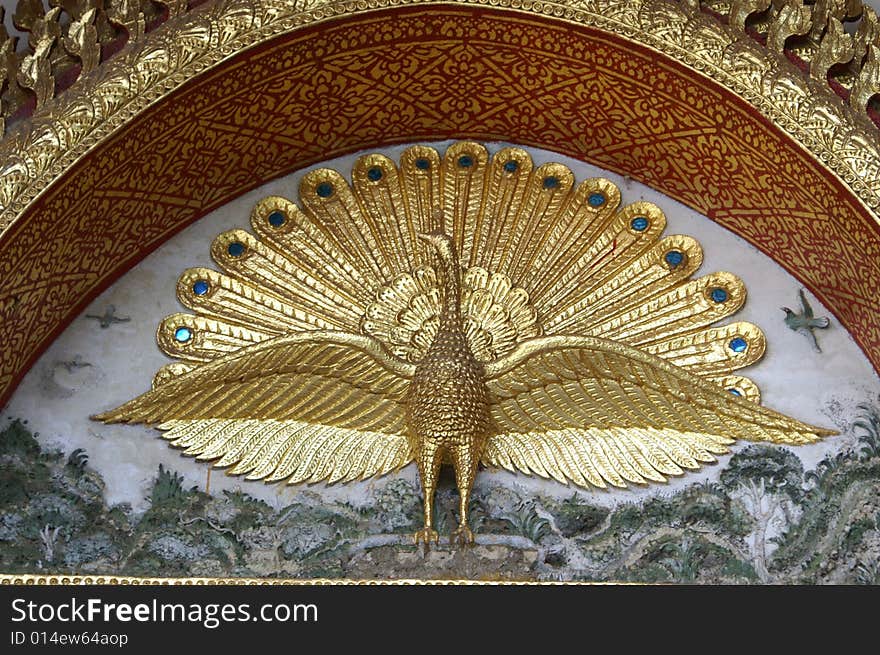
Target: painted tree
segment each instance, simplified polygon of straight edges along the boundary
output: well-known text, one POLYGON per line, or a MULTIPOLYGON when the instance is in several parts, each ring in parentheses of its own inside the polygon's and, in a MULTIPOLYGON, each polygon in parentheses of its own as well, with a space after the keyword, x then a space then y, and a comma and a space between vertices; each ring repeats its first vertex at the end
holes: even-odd
POLYGON ((740 499, 755 518, 756 526, 753 535, 752 549, 755 569, 761 579, 765 581, 769 579, 767 567, 767 536, 769 528, 776 522, 783 530, 792 523, 791 510, 803 497, 803 466, 800 459, 787 449, 762 445, 755 445, 746 448, 734 455, 721 475, 721 482, 731 495, 740 499))

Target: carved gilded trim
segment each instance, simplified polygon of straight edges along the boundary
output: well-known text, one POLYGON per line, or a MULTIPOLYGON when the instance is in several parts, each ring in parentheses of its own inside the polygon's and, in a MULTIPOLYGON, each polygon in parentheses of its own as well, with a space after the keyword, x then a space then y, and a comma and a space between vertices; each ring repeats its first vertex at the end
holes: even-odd
MULTIPOLYGON (((185 14, 206 0, 51 0, 47 9, 40 0, 16 0, 11 22, 19 32, 9 35, 4 24, 5 8, 0 6, 0 91, 5 90, 0 101, 0 137, 5 133, 4 119, 22 119, 73 84, 77 79, 114 55, 127 42, 135 42, 167 20, 185 14), (23 48, 18 43, 26 38, 23 48)), ((880 92, 876 63, 876 51, 880 44, 880 26, 874 9, 858 0, 678 0, 690 12, 707 11, 740 31, 746 32, 771 51, 790 53, 815 79, 826 83, 859 113, 867 114, 870 98, 880 92)), ((880 126, 876 112, 872 119, 880 126)))
POLYGON ((72 86, 67 92, 38 109, 29 121, 21 123, 0 145, 0 233, 9 227, 38 195, 99 143, 138 114, 202 72, 243 51, 277 36, 327 20, 403 5, 468 5, 538 15, 604 30, 662 52, 695 71, 714 80, 752 104, 765 117, 786 132, 840 178, 873 211, 880 205, 880 146, 874 124, 848 107, 828 86, 811 79, 780 55, 768 51, 740 31, 722 24, 712 17, 663 0, 575 0, 564 4, 528 0, 463 0, 441 3, 434 0, 308 0, 292 3, 285 0, 229 0, 211 3, 165 23, 72 86))
POLYGON ((391 580, 369 579, 341 579, 319 578, 307 579, 285 578, 185 578, 110 576, 48 575, 26 575, 0 574, 0 585, 24 585, 28 586, 69 585, 198 586, 234 585, 239 586, 268 585, 299 586, 402 586, 420 585, 533 586, 557 586, 561 585, 606 586, 612 585, 635 586, 644 586, 645 583, 616 582, 562 581, 473 580, 469 579, 397 579, 391 580))

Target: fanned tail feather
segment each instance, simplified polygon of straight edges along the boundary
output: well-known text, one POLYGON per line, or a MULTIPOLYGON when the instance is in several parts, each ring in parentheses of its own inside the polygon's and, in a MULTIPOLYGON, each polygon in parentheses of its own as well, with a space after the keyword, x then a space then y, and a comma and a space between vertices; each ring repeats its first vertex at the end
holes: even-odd
POLYGON ((424 355, 436 331, 440 297, 432 258, 416 234, 441 230, 453 236, 464 265, 462 306, 469 342, 481 361, 499 359, 524 340, 540 334, 586 334, 617 340, 646 350, 715 381, 760 358, 764 338, 754 326, 736 336, 712 326, 737 311, 745 300, 745 288, 735 276, 722 272, 691 280, 704 258, 699 244, 688 236, 662 236, 667 222, 660 208, 644 200, 620 207, 621 193, 611 181, 595 177, 576 184, 571 170, 558 162, 535 166, 527 152, 510 146, 490 155, 483 145, 458 141, 441 156, 432 146, 412 146, 403 152, 398 164, 382 154, 363 154, 353 166, 351 183, 330 168, 314 169, 303 176, 299 190, 300 206, 274 195, 259 202, 250 218, 254 235, 235 229, 217 236, 210 250, 222 273, 199 267, 184 272, 178 284, 178 298, 195 314, 170 317, 161 325, 159 341, 167 354, 186 362, 205 363, 219 354, 289 332, 309 330, 340 330, 375 335, 396 354, 414 362, 424 355), (728 336, 746 340, 745 355, 724 345, 728 336), (180 327, 190 329, 190 339, 176 338, 180 327), (510 287, 503 293, 492 287, 501 284, 510 287))

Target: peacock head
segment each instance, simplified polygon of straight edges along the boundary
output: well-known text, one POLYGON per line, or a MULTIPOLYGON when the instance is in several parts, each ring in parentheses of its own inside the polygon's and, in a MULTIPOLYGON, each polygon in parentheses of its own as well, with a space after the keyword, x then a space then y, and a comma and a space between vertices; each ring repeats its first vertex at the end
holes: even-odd
POLYGON ((453 261, 455 255, 454 248, 454 243, 452 237, 439 230, 435 230, 427 233, 417 233, 418 237, 432 246, 439 256, 444 260, 448 262, 453 261))

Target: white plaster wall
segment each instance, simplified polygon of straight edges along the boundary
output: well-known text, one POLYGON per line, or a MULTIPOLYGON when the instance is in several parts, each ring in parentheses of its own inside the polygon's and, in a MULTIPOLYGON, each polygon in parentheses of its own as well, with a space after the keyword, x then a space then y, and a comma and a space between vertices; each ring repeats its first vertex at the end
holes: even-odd
MULTIPOLYGON (((144 495, 160 463, 185 475, 185 485, 205 485, 208 467, 171 449, 155 429, 139 426, 105 425, 91 421, 88 416, 117 405, 147 390, 154 372, 168 361, 155 344, 155 329, 162 317, 182 309, 175 297, 176 279, 186 267, 211 265, 208 245, 219 232, 236 226, 248 229, 250 209, 263 196, 276 193, 295 200, 302 171, 267 184, 215 211, 171 239, 101 295, 57 339, 26 376, 2 414, 0 429, 10 417, 27 419, 42 443, 68 451, 83 447, 107 482, 109 503, 129 502, 137 508, 144 507, 144 495), (110 304, 115 306, 117 315, 131 320, 103 329, 86 314, 102 315, 110 304)), ((768 258, 717 224, 647 187, 599 169, 549 152, 529 149, 536 162, 559 161, 571 167, 577 179, 605 175, 621 187, 624 204, 644 198, 661 206, 668 218, 667 232, 693 235, 703 246, 705 260, 699 274, 729 269, 744 279, 750 295, 745 307, 735 318, 756 322, 766 333, 769 351, 763 362, 743 371, 760 385, 766 405, 810 423, 844 430, 852 420, 856 403, 878 399, 880 381, 856 344, 832 316, 832 328, 818 332, 823 354, 815 353, 806 336, 791 331, 783 324, 782 304, 797 308, 799 283, 768 258)), ((281 487, 246 481, 214 470, 210 489, 238 489, 283 506, 294 496, 319 500, 327 496, 358 503, 364 501, 371 486, 385 483, 388 478, 343 486, 281 487)), ((708 478, 717 479, 722 466, 713 465, 667 484, 632 490, 586 491, 592 502, 609 503, 625 502, 708 478)), ((478 478, 478 485, 513 484, 548 495, 570 496, 574 487, 505 472, 482 472, 478 478)), ((826 454, 846 445, 846 437, 832 437, 819 444, 794 449, 809 469, 826 454)), ((348 175, 356 155, 324 163, 348 175)), ((816 315, 828 315, 828 311, 810 296, 816 315)), ((400 475, 416 481, 415 466, 409 466, 400 475)), ((395 161, 405 146, 384 149, 395 161)), ((489 144, 493 152, 504 144, 489 144)), ((435 145, 442 151, 448 143, 435 145)))

